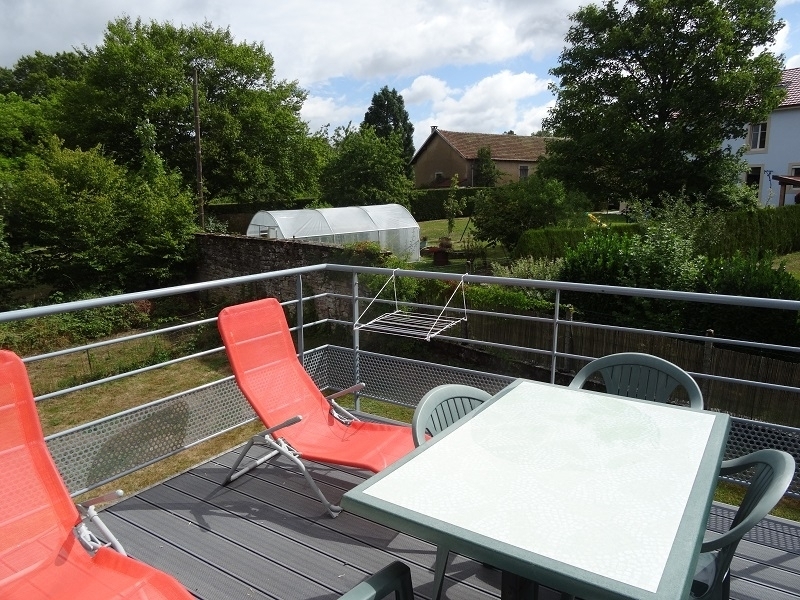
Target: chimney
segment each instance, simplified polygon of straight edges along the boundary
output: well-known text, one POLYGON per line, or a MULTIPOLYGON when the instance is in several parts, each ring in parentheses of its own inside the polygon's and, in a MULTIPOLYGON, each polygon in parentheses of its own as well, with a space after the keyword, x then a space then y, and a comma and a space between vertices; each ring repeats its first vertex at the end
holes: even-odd
POLYGON ((437 125, 431 125, 431 133, 435 133, 433 132, 437 131, 438 127, 437 125))

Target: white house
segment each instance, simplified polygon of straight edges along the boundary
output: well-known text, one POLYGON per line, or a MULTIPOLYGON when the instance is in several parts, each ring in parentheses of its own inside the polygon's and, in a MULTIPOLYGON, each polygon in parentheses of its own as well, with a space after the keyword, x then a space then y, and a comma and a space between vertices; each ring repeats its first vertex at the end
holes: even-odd
POLYGON ((750 168, 746 176, 747 183, 758 187, 760 201, 765 205, 779 206, 785 203, 800 203, 800 67, 783 71, 782 84, 787 88, 787 96, 777 109, 773 111, 765 122, 750 124, 746 136, 725 144, 735 149, 746 144, 747 150, 744 156, 750 168))

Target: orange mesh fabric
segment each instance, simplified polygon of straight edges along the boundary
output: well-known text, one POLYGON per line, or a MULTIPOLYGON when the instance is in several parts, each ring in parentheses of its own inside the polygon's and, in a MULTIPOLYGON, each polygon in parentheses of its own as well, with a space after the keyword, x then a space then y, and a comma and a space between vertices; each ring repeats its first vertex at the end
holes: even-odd
POLYGON ((0 597, 4 600, 27 600, 67 598, 96 599, 129 598, 141 599, 192 598, 184 588, 173 578, 149 566, 103 548, 92 558, 73 536, 72 529, 79 521, 79 515, 60 476, 44 441, 26 369, 19 357, 9 351, 0 351, 0 470, 5 478, 0 490, 0 597))
POLYGON ((220 312, 218 325, 237 383, 265 426, 271 427, 297 415, 302 416, 302 421, 276 432, 276 437, 282 437, 306 459, 367 469, 376 473, 415 448, 409 427, 355 421, 348 427, 332 417, 328 403, 298 360, 292 338, 281 306, 275 298, 270 298, 225 308, 220 312))

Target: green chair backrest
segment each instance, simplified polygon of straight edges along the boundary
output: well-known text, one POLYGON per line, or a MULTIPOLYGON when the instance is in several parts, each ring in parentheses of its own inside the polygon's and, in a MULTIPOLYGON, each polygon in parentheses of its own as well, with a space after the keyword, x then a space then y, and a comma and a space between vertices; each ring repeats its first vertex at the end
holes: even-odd
POLYGON ((491 394, 481 389, 470 386, 455 384, 445 384, 432 389, 424 396, 417 406, 412 419, 412 436, 417 447, 425 442, 428 436, 434 436, 460 419, 490 398, 491 394))
POLYGON ((626 397, 666 403, 678 386, 682 386, 688 395, 691 408, 701 410, 704 406, 702 393, 696 381, 685 371, 676 365, 662 358, 642 353, 617 353, 593 360, 580 370, 568 386, 572 388, 583 388, 588 380, 596 373, 600 373, 608 393, 626 397))

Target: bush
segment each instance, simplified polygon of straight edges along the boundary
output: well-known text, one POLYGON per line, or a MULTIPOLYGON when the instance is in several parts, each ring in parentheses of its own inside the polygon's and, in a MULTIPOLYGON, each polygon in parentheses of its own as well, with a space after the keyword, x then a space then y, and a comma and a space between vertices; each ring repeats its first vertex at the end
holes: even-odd
POLYGON ((588 202, 584 196, 568 194, 560 181, 544 178, 535 174, 527 179, 500 187, 483 190, 476 199, 473 219, 476 229, 476 238, 492 243, 500 243, 508 250, 513 250, 525 230, 535 228, 541 228, 565 222, 579 215, 583 218, 588 202))

